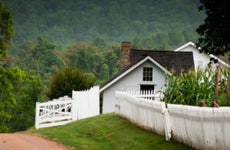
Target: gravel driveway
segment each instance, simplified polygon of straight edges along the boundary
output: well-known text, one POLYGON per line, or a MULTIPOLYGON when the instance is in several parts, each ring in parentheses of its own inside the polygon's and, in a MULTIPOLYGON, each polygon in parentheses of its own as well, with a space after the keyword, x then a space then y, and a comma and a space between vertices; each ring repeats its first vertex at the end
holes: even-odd
POLYGON ((0 150, 68 150, 68 148, 62 145, 52 141, 50 141, 41 137, 37 136, 30 135, 26 134, 16 133, 12 133, 14 134, 0 134, 0 150))

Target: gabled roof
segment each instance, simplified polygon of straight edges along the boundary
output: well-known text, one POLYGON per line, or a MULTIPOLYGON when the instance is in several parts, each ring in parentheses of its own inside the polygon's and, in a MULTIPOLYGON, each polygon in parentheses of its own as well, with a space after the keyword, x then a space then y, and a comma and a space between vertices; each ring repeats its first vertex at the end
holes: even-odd
POLYGON ((218 62, 227 67, 230 66, 228 64, 219 58, 211 54, 209 55, 212 59, 213 58, 218 60, 218 62))
POLYGON ((157 66, 163 71, 167 74, 170 75, 171 75, 171 73, 161 65, 150 57, 148 56, 145 57, 145 58, 135 64, 134 64, 128 68, 119 73, 115 75, 103 84, 102 84, 100 88, 100 92, 104 91, 107 88, 118 81, 129 73, 133 71, 136 68, 145 62, 149 60, 150 61, 157 66))
MULTIPOLYGON (((174 50, 174 51, 178 52, 176 51, 180 51, 185 48, 189 46, 191 46, 195 48, 196 48, 195 44, 194 43, 190 41, 190 42, 187 43, 174 50)), ((197 50, 198 50, 198 49, 197 48, 197 50)))
MULTIPOLYGON (((197 48, 195 44, 196 43, 194 43, 190 41, 190 42, 187 43, 174 50, 176 52, 178 52, 189 46, 190 46, 194 47, 198 52, 200 48, 197 48)), ((211 58, 217 59, 219 63, 225 66, 230 66, 228 64, 216 56, 215 56, 211 54, 207 55, 209 54, 205 54, 211 58)))
POLYGON ((194 69, 194 65, 193 56, 192 52, 181 52, 167 51, 163 51, 141 50, 131 49, 131 58, 130 56, 131 65, 141 60, 147 56, 149 56, 153 59, 160 64, 169 71, 174 71, 175 74, 177 74, 181 73, 182 69, 183 71, 187 71, 190 69, 194 69))
POLYGON ((157 51, 145 50, 141 50, 131 49, 130 54, 130 60, 131 64, 126 69, 121 71, 103 84, 102 84, 100 88, 100 92, 104 91, 106 89, 118 81, 136 68, 145 62, 149 60, 163 71, 168 74, 171 75, 172 73, 179 74, 183 69, 183 71, 187 71, 190 69, 194 69, 193 56, 192 52, 184 52, 164 51, 157 51))

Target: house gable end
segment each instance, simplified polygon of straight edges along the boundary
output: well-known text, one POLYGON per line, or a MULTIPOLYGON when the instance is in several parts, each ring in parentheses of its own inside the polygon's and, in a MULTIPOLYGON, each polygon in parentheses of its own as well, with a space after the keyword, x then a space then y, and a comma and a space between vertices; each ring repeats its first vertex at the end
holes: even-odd
POLYGON ((160 64, 152 58, 149 56, 148 56, 146 57, 137 63, 131 66, 130 68, 123 72, 116 75, 114 76, 116 77, 112 78, 112 80, 107 83, 106 83, 100 88, 100 92, 102 92, 106 89, 111 86, 124 77, 138 67, 147 61, 149 61, 153 63, 155 65, 161 70, 167 74, 170 75, 172 74, 165 68, 160 64))
MULTIPOLYGON (((217 59, 220 64, 227 67, 229 66, 228 64, 216 56, 215 56, 211 54, 209 55, 205 53, 200 53, 199 48, 197 48, 195 44, 193 42, 189 42, 185 44, 174 50, 175 52, 190 51, 192 51, 194 54, 194 61, 196 61, 197 57, 201 57, 202 54, 204 56, 202 57, 207 57, 210 62, 210 58, 212 58, 217 59), (192 47, 192 50, 191 48, 188 50, 187 50, 189 47, 192 47), (198 56, 199 55, 201 56, 198 56)), ((194 64, 196 68, 197 66, 198 68, 198 64, 194 64)), ((199 62, 194 62, 197 63, 199 62)))

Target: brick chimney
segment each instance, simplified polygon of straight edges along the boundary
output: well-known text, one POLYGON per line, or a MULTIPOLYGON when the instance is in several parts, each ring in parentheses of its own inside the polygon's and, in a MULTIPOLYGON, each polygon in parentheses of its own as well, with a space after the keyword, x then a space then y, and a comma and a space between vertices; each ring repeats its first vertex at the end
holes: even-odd
POLYGON ((130 59, 130 55, 131 43, 129 42, 122 42, 121 50, 120 61, 120 70, 118 71, 121 71, 125 69, 131 64, 130 59))

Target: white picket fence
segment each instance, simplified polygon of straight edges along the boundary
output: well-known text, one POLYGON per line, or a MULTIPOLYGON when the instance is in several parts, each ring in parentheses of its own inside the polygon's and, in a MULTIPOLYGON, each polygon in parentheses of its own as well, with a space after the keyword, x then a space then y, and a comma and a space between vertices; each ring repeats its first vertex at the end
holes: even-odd
POLYGON ((100 114, 99 101, 99 86, 96 86, 86 91, 73 91, 72 96, 75 102, 74 109, 75 111, 76 109, 76 113, 74 113, 74 118, 78 120, 79 119, 87 118, 90 117, 95 116, 100 114))
POLYGON ((58 99, 54 99, 54 100, 42 103, 37 102, 36 105, 35 126, 36 129, 47 127, 62 125, 76 120, 90 117, 94 116, 99 115, 99 86, 95 86, 88 90, 82 91, 72 91, 72 98, 65 96, 58 99))
POLYGON ((230 150, 230 141, 229 143, 230 135, 230 107, 225 107, 215 108, 188 106, 168 104, 168 108, 170 115, 171 130, 173 131, 173 138, 180 142, 184 143, 196 149, 213 150, 230 150))
POLYGON ((125 118, 129 120, 133 123, 141 127, 142 128, 153 131, 161 135, 165 135, 167 140, 171 137, 169 129, 170 127, 168 121, 168 113, 164 102, 158 101, 154 101, 144 98, 140 98, 130 94, 126 92, 117 92, 115 93, 116 97, 115 114, 116 114, 125 118))
POLYGON ((163 92, 159 92, 161 91, 155 93, 154 90, 139 90, 133 91, 135 90, 129 90, 131 91, 126 91, 124 92, 134 96, 138 98, 143 98, 151 100, 159 100, 163 98, 164 97, 163 92))
POLYGON ((188 106, 180 105, 167 104, 167 109, 164 102, 156 101, 152 101, 145 99, 136 97, 132 95, 122 92, 116 92, 116 108, 115 113, 118 115, 126 118, 137 125, 145 129, 151 130, 161 135, 165 135, 167 141, 172 137, 176 140, 183 143, 188 145, 196 149, 213 150, 219 149, 224 150, 230 149, 230 133, 229 129, 230 125, 230 107, 213 108, 203 107, 188 106))

